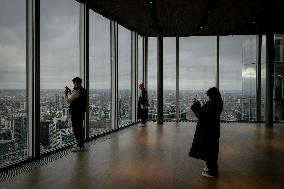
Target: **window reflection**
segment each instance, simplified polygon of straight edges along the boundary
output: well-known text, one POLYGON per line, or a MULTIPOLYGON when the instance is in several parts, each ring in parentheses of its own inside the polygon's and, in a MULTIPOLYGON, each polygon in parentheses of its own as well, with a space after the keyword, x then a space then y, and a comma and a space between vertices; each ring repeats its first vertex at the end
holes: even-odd
POLYGON ((206 95, 206 91, 211 87, 215 86, 216 57, 216 37, 204 37, 181 37, 179 42, 180 46, 180 69, 179 67, 180 75, 180 89, 179 93, 180 99, 180 120, 196 120, 197 118, 190 109, 190 107, 194 98, 197 98, 200 102, 204 104, 207 100, 206 95))
POLYGON ((32 132, 28 130, 27 116, 26 75, 27 74, 26 69, 26 1, 18 0, 11 1, 9 0, 1 0, 0 13, 0 89, 0 166, 15 162, 27 157, 28 155, 28 132, 32 132))
POLYGON ((143 81, 143 38, 140 36, 138 36, 138 83, 144 82, 143 81))
POLYGON ((156 121, 157 119, 157 38, 153 37, 149 37, 148 40, 148 92, 149 106, 149 110, 148 119, 152 121, 156 121))
POLYGON ((284 120, 284 35, 282 34, 276 34, 275 37, 275 59, 274 88, 274 120, 277 122, 281 121, 282 123, 284 120))
POLYGON ((110 21, 102 16, 90 10, 89 19, 89 71, 89 80, 90 78, 89 87, 90 88, 89 95, 89 133, 91 137, 98 133, 111 129, 111 92, 110 53, 110 21))
POLYGON ((121 127, 131 123, 132 119, 131 93, 131 32, 120 25, 118 28, 118 81, 118 126, 121 127))
POLYGON ((164 64, 163 69, 163 82, 164 80, 163 89, 163 120, 166 121, 175 121, 176 119, 176 38, 174 37, 165 37, 163 43, 164 47, 163 48, 164 52, 163 63, 164 64))
POLYGON ((64 99, 64 87, 69 85, 69 88, 73 88, 72 83, 72 79, 77 76, 79 76, 79 5, 76 1, 68 0, 52 0, 44 1, 42 0, 40 4, 41 17, 40 41, 41 49, 40 62, 41 60, 40 73, 41 71, 40 84, 41 88, 40 93, 40 127, 41 135, 40 142, 41 152, 53 149, 72 142, 74 141, 74 137, 71 124, 68 105, 64 99))
POLYGON ((227 121, 238 121, 242 120, 251 121, 256 121, 256 36, 221 36, 220 39, 220 91, 222 95, 224 103, 224 109, 220 119, 227 121))

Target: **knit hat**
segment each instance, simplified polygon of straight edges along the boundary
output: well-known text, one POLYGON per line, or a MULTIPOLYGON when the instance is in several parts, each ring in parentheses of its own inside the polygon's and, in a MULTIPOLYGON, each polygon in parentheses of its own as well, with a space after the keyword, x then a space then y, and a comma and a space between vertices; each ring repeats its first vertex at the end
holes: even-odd
POLYGON ((142 89, 140 90, 145 89, 144 84, 145 83, 142 83, 138 85, 139 89, 142 89))

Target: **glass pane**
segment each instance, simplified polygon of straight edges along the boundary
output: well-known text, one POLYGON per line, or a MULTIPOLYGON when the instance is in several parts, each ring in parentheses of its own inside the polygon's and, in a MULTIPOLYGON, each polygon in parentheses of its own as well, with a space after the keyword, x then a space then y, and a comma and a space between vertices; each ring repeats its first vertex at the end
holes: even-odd
POLYGON ((275 67, 274 72, 275 70, 274 77, 274 119, 277 123, 279 121, 283 122, 284 120, 284 35, 282 34, 276 34, 275 37, 275 67))
POLYGON ((89 108, 90 112, 89 117, 89 132, 91 137, 98 133, 111 129, 111 77, 110 68, 111 70, 110 61, 110 21, 102 16, 90 10, 89 19, 90 24, 89 27, 90 32, 89 39, 89 75, 90 81, 89 88, 90 86, 89 99, 90 106, 89 108))
POLYGON ((203 36, 201 37, 181 37, 180 40, 180 82, 180 119, 183 120, 198 120, 190 109, 193 99, 196 98, 203 104, 207 101, 206 91, 211 87, 215 86, 216 68, 216 37, 207 37, 203 36))
POLYGON ((149 37, 148 40, 148 89, 149 109, 148 119, 150 120, 155 121, 157 120, 157 38, 151 37, 149 37))
POLYGON ((74 142, 74 137, 72 129, 68 105, 64 99, 64 91, 65 85, 72 89, 72 79, 77 76, 79 76, 79 3, 72 0, 50 0, 46 1, 42 0, 40 6, 41 16, 40 14, 41 22, 40 37, 41 53, 40 57, 41 61, 40 69, 41 73, 40 84, 41 88, 40 105, 41 116, 40 118, 41 122, 40 126, 41 132, 41 152, 56 148, 69 143, 74 142))
POLYGON ((262 36, 262 41, 261 58, 261 121, 265 121, 265 106, 266 100, 265 102, 266 88, 266 37, 264 36, 262 36))
POLYGON ((163 82, 164 80, 163 87, 163 120, 166 121, 175 121, 176 119, 176 38, 174 37, 166 37, 164 38, 163 47, 164 52, 163 55, 163 70, 163 82))
POLYGON ((118 83, 118 126, 121 127, 130 123, 131 123, 132 119, 131 92, 131 32, 123 27, 119 25, 118 30, 118 83))
POLYGON ((1 0, 0 13, 0 89, 0 167, 7 164, 20 160, 28 156, 28 136, 27 111, 26 80, 26 1, 18 0, 10 1, 12 0, 1 0))
POLYGON ((220 119, 230 121, 237 121, 241 120, 250 121, 256 121, 256 36, 225 36, 220 38, 220 91, 222 95, 224 103, 224 109, 220 119))
POLYGON ((143 81, 143 40, 141 39, 144 39, 140 36, 138 36, 138 83, 142 83, 143 81))

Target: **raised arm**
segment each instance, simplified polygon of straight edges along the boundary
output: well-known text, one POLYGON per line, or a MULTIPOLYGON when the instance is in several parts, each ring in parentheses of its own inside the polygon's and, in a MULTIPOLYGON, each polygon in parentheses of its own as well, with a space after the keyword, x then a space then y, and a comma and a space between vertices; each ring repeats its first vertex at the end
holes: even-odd
POLYGON ((201 109, 201 105, 199 101, 196 101, 192 104, 191 109, 194 113, 197 118, 199 118, 201 109))
POLYGON ((77 90, 73 90, 73 91, 69 97, 67 96, 69 95, 65 95, 65 98, 68 103, 70 103, 75 99, 79 97, 79 92, 77 90))

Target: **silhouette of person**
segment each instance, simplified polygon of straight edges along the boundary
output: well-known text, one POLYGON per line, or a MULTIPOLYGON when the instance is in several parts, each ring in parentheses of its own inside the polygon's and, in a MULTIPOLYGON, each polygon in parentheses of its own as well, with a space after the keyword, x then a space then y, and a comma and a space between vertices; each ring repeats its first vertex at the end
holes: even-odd
POLYGON ((81 151, 85 150, 84 149, 84 132, 83 121, 84 121, 87 104, 87 94, 85 89, 81 86, 83 80, 78 77, 76 77, 72 80, 73 82, 74 88, 70 95, 70 88, 68 91, 68 87, 66 87, 65 92, 65 97, 66 101, 70 104, 69 109, 71 116, 72 126, 75 137, 77 142, 77 146, 72 147, 72 152, 81 151), (70 96, 67 95, 69 94, 70 96))
POLYGON ((147 94, 147 92, 144 86, 144 83, 140 83, 142 84, 139 84, 139 88, 141 91, 138 101, 138 106, 137 111, 138 115, 138 119, 141 119, 141 123, 139 124, 142 126, 146 126, 146 121, 148 118, 148 108, 149 104, 147 94))
POLYGON ((202 172, 202 176, 211 178, 212 177, 217 177, 219 172, 218 165, 217 161, 218 161, 219 148, 220 126, 220 115, 223 109, 223 102, 219 90, 215 87, 211 87, 207 92, 208 100, 202 107, 198 100, 194 98, 193 104, 191 108, 198 120, 194 137, 190 151, 188 156, 206 161, 207 168, 206 166, 202 172))

